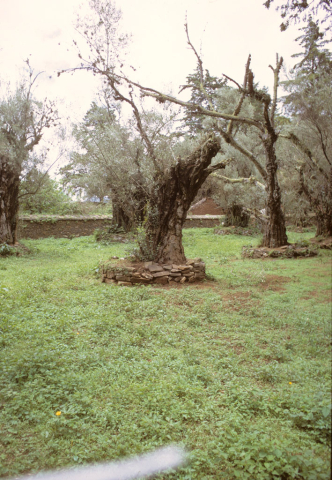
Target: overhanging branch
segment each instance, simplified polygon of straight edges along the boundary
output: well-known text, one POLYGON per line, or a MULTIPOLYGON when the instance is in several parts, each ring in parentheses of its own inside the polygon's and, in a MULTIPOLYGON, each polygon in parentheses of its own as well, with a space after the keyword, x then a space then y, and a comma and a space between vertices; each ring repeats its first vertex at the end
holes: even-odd
POLYGON ((244 178, 231 178, 214 173, 213 172, 212 176, 227 183, 235 184, 239 183, 242 184, 249 184, 253 186, 256 186, 260 188, 265 191, 265 185, 260 182, 259 182, 257 178, 253 176, 251 176, 247 178, 243 177, 244 178))

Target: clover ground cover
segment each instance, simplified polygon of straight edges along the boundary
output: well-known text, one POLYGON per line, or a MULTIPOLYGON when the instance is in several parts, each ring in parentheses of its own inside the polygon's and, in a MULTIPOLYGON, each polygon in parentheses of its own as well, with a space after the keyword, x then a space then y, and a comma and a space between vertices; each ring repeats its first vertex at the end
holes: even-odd
MULTIPOLYGON (((148 451, 158 446, 173 443, 183 444, 189 452, 190 463, 179 472, 159 478, 200 479, 329 479, 330 399, 330 318, 331 254, 323 251, 318 257, 301 260, 243 260, 240 255, 242 246, 250 242, 257 245, 260 239, 231 235, 215 236, 212 229, 184 230, 184 244, 188 258, 200 256, 206 261, 209 280, 201 284, 178 287, 143 286, 130 288, 101 284, 96 273, 99 263, 114 255, 125 256, 125 245, 101 246, 90 237, 71 239, 49 239, 24 242, 33 251, 29 256, 0 258, 0 325, 1 331, 0 376, 0 475, 4 477, 47 469, 111 460, 148 451)), ((291 234, 292 240, 307 238, 313 234, 291 234)))

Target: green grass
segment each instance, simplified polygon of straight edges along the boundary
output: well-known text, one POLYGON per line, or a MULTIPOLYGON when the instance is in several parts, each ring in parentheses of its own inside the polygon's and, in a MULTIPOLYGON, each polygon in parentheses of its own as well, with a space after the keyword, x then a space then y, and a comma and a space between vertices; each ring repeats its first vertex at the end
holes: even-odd
MULTIPOLYGON (((329 479, 329 446, 331 415, 330 376, 331 253, 324 251, 316 258, 275 260, 241 260, 241 247, 246 244, 258 245, 259 238, 214 235, 212 229, 183 230, 187 258, 201 257, 205 260, 210 280, 198 285, 178 287, 139 286, 132 288, 101 284, 96 273, 99 263, 114 255, 124 256, 128 247, 123 245, 102 246, 89 237, 24 241, 33 253, 24 257, 0 258, 0 446, 0 476, 4 477, 47 469, 111 460, 151 450, 159 446, 174 443, 186 446, 191 462, 175 474, 159 476, 166 479, 329 479)), ((300 234, 290 233, 290 241, 310 238, 311 233, 300 234)))

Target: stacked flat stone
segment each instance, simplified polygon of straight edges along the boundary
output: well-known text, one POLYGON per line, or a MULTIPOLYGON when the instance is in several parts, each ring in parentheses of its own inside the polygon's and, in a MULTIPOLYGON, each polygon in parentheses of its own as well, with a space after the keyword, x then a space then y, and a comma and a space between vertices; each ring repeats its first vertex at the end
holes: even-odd
POLYGON ((170 265, 160 264, 152 262, 146 262, 137 268, 133 267, 105 264, 102 269, 102 282, 126 286, 138 284, 150 284, 154 283, 161 284, 173 284, 178 283, 182 284, 186 282, 192 283, 205 279, 205 263, 199 258, 190 260, 187 260, 186 264, 182 265, 178 265, 174 264, 170 265))

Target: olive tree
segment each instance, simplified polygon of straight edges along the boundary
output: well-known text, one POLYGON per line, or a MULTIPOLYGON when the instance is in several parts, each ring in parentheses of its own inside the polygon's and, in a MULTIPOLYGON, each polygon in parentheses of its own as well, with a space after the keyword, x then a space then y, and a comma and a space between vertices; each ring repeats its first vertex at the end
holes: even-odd
MULTIPOLYGON (((140 137, 135 130, 135 123, 131 117, 121 122, 121 113, 119 105, 112 109, 108 97, 103 104, 94 102, 81 123, 74 127, 73 134, 77 144, 77 148, 71 152, 70 163, 59 170, 62 175, 62 183, 76 192, 83 192, 87 198, 97 196, 102 202, 106 195, 112 201, 113 224, 128 230, 135 225, 143 223, 150 198, 154 172, 153 166, 145 152, 144 145, 140 137)), ((172 122, 172 116, 162 115, 150 111, 141 116, 142 122, 152 138, 156 149, 163 149, 165 129, 167 132, 167 125, 172 122)))
POLYGON ((6 243, 12 245, 16 243, 16 235, 19 205, 19 194, 21 175, 29 161, 33 149, 39 144, 46 129, 52 126, 57 118, 57 114, 52 103, 46 101, 40 102, 34 97, 33 88, 37 78, 27 61, 28 69, 28 76, 21 81, 15 91, 8 91, 0 100, 0 243, 6 243))
MULTIPOLYGON (((153 131, 149 128, 149 124, 144 121, 144 106, 140 97, 140 89, 123 74, 119 46, 126 43, 125 37, 119 34, 120 13, 110 0, 92 0, 90 4, 92 8, 91 17, 81 23, 81 33, 88 48, 86 56, 79 50, 80 65, 70 71, 87 70, 99 76, 112 94, 114 99, 131 108, 136 130, 140 136, 144 149, 144 154, 148 159, 153 171, 151 182, 149 203, 146 211, 145 232, 144 238, 141 242, 141 252, 144 257, 156 261, 169 264, 174 263, 180 264, 186 262, 182 242, 182 227, 191 204, 204 181, 214 170, 225 168, 226 162, 222 161, 211 166, 212 159, 220 152, 220 140, 213 134, 207 135, 192 144, 191 151, 183 157, 174 155, 170 147, 162 149, 155 143, 153 131)), ((165 148, 170 142, 165 141, 165 148)))
POLYGON ((291 72, 291 78, 284 85, 288 94, 284 100, 284 107, 292 120, 280 137, 287 139, 288 145, 289 170, 293 169, 293 176, 297 178, 297 192, 299 196, 305 197, 316 216, 317 222, 317 235, 332 236, 332 140, 331 136, 332 126, 332 57, 330 52, 324 48, 326 42, 317 22, 310 19, 307 25, 302 29, 303 35, 298 38, 304 50, 295 56, 301 59, 291 72))

